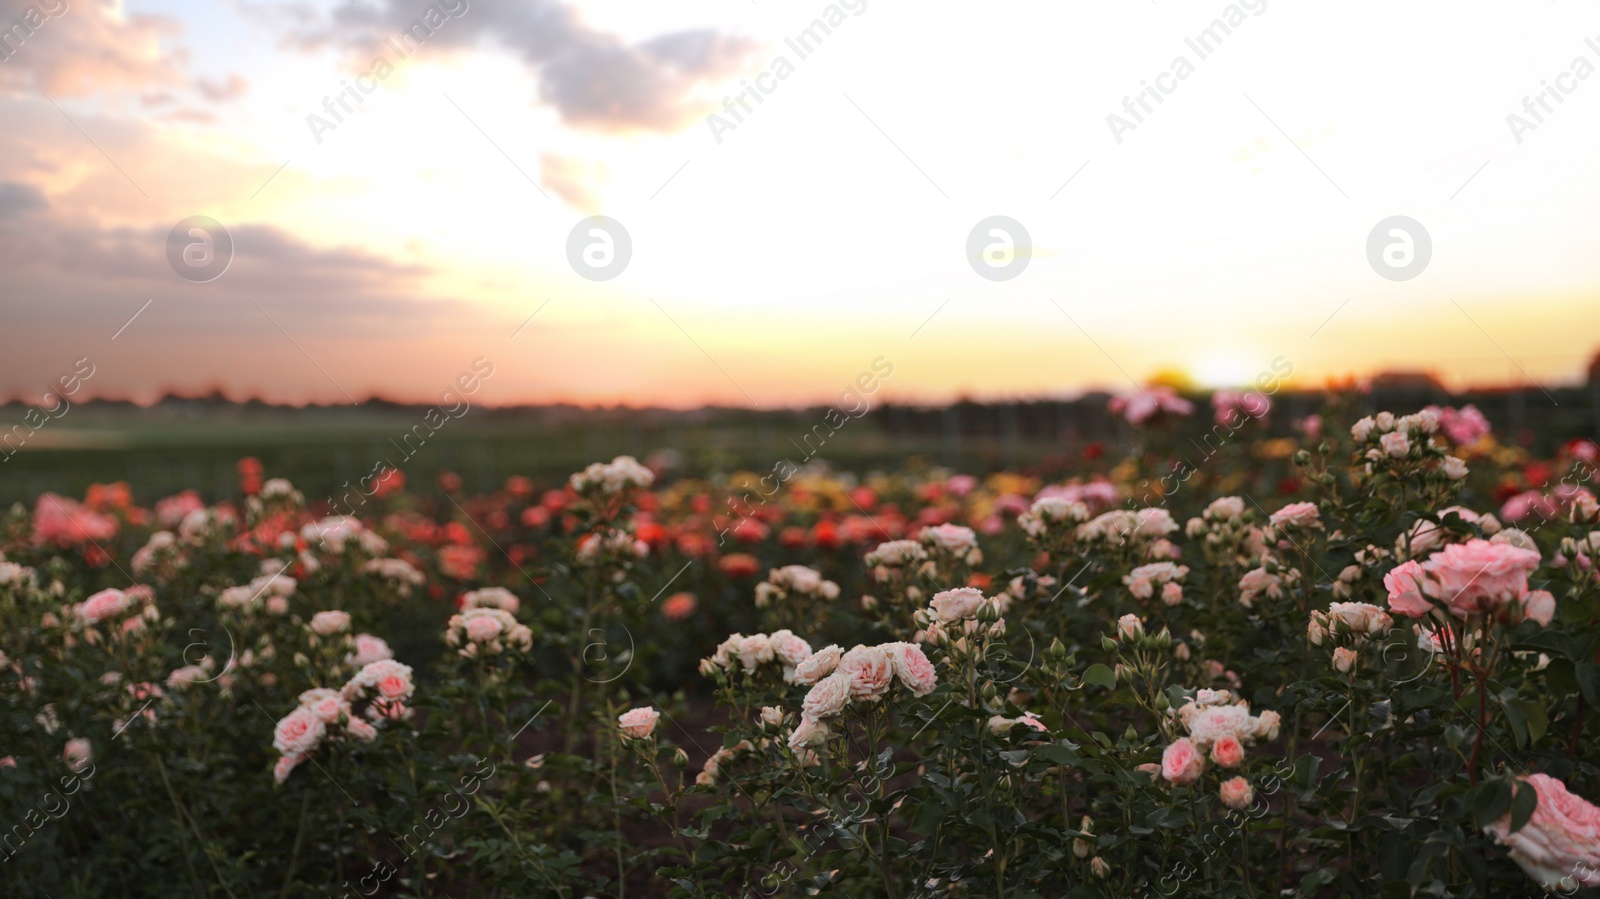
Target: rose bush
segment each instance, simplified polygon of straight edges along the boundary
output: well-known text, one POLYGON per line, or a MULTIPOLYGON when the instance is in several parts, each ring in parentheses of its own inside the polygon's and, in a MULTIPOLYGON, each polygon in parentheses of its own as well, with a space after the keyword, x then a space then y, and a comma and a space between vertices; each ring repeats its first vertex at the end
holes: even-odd
POLYGON ((1267 404, 1214 403, 1243 425, 1207 464, 1173 478, 1172 440, 1195 405, 1165 389, 1118 400, 1133 435, 1127 455, 975 477, 925 467, 869 476, 800 471, 777 496, 728 495, 739 477, 670 480, 629 456, 593 465, 542 492, 526 477, 479 497, 442 483, 443 499, 391 486, 338 515, 252 465, 241 497, 208 505, 192 490, 141 509, 126 488, 94 490, 83 502, 48 494, 0 522, 0 847, 7 895, 480 896, 1530 896, 1600 888, 1600 589, 1600 509, 1588 487, 1595 455, 1577 443, 1546 460, 1500 444, 1477 409, 1357 416, 1353 396, 1333 395, 1313 426, 1266 421, 1267 404))

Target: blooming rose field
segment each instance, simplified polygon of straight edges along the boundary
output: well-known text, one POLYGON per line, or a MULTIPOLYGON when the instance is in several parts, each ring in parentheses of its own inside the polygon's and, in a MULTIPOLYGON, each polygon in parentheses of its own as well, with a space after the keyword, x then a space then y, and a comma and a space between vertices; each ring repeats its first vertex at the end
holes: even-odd
POLYGON ((211 503, 192 490, 139 507, 126 484, 96 485, 82 500, 45 493, 0 523, 0 889, 9 896, 312 896, 1371 897, 1594 895, 1600 886, 1600 508, 1589 484, 1600 454, 1586 439, 1541 459, 1501 442, 1476 408, 1363 410, 1357 394, 1329 394, 1321 411, 1272 437, 1265 396, 1217 393, 1208 410, 1154 386, 1112 403, 1135 435, 1127 453, 1072 446, 1066 465, 972 476, 923 466, 855 474, 811 466, 765 492, 750 475, 668 479, 628 456, 590 466, 561 485, 514 477, 492 495, 408 490, 398 469, 329 506, 243 459, 239 498, 211 503), (1173 466, 1183 446, 1204 442, 1205 462, 1173 466))

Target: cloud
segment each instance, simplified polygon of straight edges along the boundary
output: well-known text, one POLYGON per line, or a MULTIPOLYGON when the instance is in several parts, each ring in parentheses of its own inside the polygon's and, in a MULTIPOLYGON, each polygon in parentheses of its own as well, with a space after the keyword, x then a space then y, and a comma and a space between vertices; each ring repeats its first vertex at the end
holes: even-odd
POLYGON ((569 205, 583 212, 592 214, 599 210, 599 201, 593 188, 597 186, 595 182, 603 180, 604 173, 581 161, 559 155, 552 152, 545 152, 540 155, 540 181, 569 205))
POLYGON ((50 204, 44 193, 31 185, 10 181, 0 181, 0 224, 9 219, 16 219, 33 212, 49 208, 50 204))
POLYGON ((181 33, 181 27, 169 17, 125 14, 120 0, 0 0, 0 89, 20 93, 41 90, 54 97, 86 96, 121 89, 136 89, 145 86, 183 84, 184 51, 163 49, 160 43, 181 33))
POLYGON ((228 228, 235 249, 232 263, 221 278, 199 286, 180 279, 167 263, 166 242, 171 226, 101 227, 85 219, 53 213, 47 197, 35 187, 15 182, 0 182, 0 271, 7 272, 8 326, 21 339, 30 327, 47 330, 122 315, 130 298, 153 296, 190 304, 178 328, 216 340, 258 329, 260 314, 251 303, 288 312, 322 334, 360 337, 379 331, 413 331, 476 318, 475 308, 460 300, 430 295, 424 283, 434 272, 429 266, 404 263, 358 248, 312 246, 277 228, 258 224, 238 224, 228 228))
POLYGON ((240 98, 248 91, 248 84, 242 76, 232 73, 224 80, 201 77, 195 79, 194 86, 201 96, 208 101, 219 103, 230 102, 240 98))
MULTIPOLYGON (((295 7, 300 24, 290 26, 289 44, 308 51, 334 46, 351 52, 365 67, 375 53, 392 54, 381 42, 421 23, 427 9, 437 9, 444 20, 421 47, 419 54, 443 48, 459 50, 491 42, 511 51, 538 75, 540 99, 557 110, 566 124, 598 132, 677 130, 704 112, 703 104, 693 98, 696 90, 740 70, 758 43, 707 29, 684 30, 633 43, 587 25, 573 8, 554 0, 507 2, 444 0, 434 4, 389 1, 381 7, 341 5, 330 20, 306 24, 307 10, 295 7)), ((274 10, 281 22, 292 15, 288 8, 274 10)))

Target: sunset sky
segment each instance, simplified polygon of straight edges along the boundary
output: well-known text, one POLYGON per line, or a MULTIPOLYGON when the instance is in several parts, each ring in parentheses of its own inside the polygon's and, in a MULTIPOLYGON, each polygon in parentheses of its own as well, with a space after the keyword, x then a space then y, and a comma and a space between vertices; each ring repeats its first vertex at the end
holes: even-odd
POLYGON ((1204 387, 1245 383, 1283 356, 1302 386, 1389 369, 1431 370, 1452 385, 1576 381, 1600 342, 1600 9, 1569 2, 1230 3, 887 2, 449 0, 432 5, 411 0, 0 0, 0 29, 17 22, 0 60, 0 394, 33 399, 81 357, 93 360, 92 394, 150 400, 169 390, 295 401, 432 400, 479 355, 496 367, 480 401, 783 406, 833 397, 880 355, 895 366, 885 393, 905 400, 1065 395, 1091 388, 1124 390, 1162 370, 1182 370, 1204 387), (191 215, 222 222, 235 247, 226 272, 205 284, 181 279, 168 259, 168 232, 191 215), (607 215, 627 227, 633 256, 615 279, 586 281, 568 260, 568 234, 588 215, 607 215), (966 255, 970 231, 991 215, 1022 222, 1034 243, 1028 267, 1010 281, 981 278, 966 255), (1432 241, 1431 261, 1410 281, 1381 278, 1367 256, 1373 226, 1397 214, 1420 221, 1432 241), (426 16, 438 27, 404 59, 396 36, 426 16))

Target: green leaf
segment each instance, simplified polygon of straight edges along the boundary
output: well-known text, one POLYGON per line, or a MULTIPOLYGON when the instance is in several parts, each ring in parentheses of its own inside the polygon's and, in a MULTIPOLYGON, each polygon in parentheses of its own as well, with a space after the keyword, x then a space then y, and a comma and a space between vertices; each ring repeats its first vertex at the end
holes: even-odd
POLYGON ((1103 686, 1109 690, 1115 687, 1115 675, 1111 668, 1103 664, 1098 663, 1091 666, 1084 674, 1082 679, 1087 684, 1103 686))
POLYGON ((1511 814, 1510 829, 1512 833, 1521 829, 1531 817, 1537 806, 1537 792, 1533 785, 1518 780, 1515 785, 1515 795, 1511 805, 1511 814))

